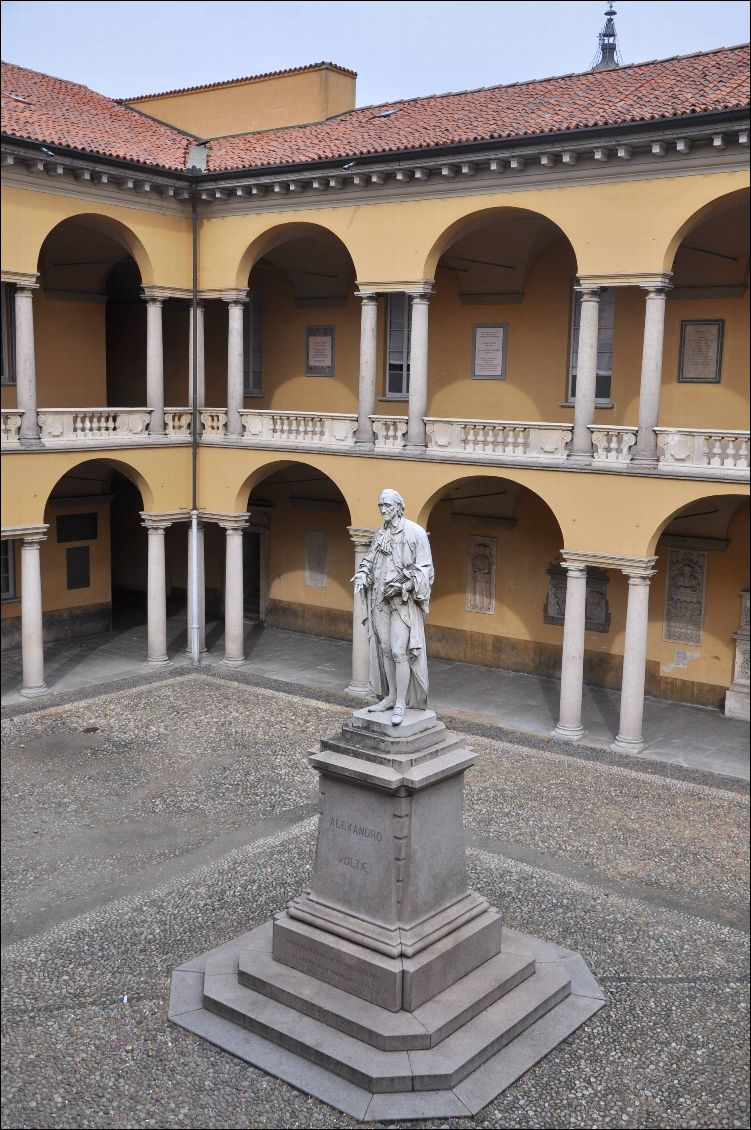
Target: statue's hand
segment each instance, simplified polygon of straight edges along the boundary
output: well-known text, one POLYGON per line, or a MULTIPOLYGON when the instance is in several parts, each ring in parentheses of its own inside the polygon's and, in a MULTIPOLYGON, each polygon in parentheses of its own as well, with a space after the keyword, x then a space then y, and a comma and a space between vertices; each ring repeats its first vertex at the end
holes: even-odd
POLYGON ((354 583, 354 592, 357 594, 362 592, 367 588, 366 582, 364 578, 361 574, 355 574, 353 579, 354 583))

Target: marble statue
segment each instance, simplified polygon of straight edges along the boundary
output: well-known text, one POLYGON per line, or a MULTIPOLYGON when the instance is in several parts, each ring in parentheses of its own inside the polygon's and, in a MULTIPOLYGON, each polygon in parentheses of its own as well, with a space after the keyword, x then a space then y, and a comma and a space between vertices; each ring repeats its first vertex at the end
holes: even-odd
POLYGON ((393 710, 391 725, 401 725, 407 705, 425 710, 428 693, 428 674, 425 635, 425 625, 434 573, 428 536, 423 528, 404 517, 405 504, 398 492, 386 488, 379 496, 378 505, 383 521, 354 576, 355 593, 362 593, 370 645, 370 687, 381 700, 369 709, 372 713, 393 710))

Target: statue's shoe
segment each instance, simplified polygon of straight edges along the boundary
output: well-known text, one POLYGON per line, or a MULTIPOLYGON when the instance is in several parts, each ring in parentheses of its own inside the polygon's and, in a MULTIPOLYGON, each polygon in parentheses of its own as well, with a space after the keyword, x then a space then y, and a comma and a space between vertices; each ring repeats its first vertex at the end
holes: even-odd
POLYGON ((401 705, 397 705, 394 709, 391 721, 391 725, 394 726, 400 725, 404 721, 405 707, 401 705))

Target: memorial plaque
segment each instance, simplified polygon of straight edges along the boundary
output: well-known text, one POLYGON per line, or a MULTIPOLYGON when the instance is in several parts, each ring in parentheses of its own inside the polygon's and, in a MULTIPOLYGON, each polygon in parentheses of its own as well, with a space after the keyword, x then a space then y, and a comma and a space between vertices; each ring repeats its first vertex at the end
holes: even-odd
POLYGON ((97 512, 63 515, 58 516, 56 520, 57 543, 87 541, 97 540, 98 535, 98 529, 97 512))
POLYGON ((707 551, 671 549, 669 553, 663 637, 667 641, 700 644, 702 640, 707 558, 707 551))
POLYGON ((478 613, 493 614, 495 606, 495 593, 497 542, 493 537, 469 536, 467 541, 466 583, 465 594, 465 610, 478 613))
POLYGON ((473 340, 472 379, 503 379, 505 375, 506 335, 507 324, 478 324, 473 327, 473 340))
POLYGON ((681 324, 680 355, 678 381, 684 383, 719 383, 721 371, 724 320, 683 320, 681 324))
MULTIPOLYGON (((611 621, 611 616, 607 594, 609 576, 608 571, 590 567, 587 571, 586 587, 585 630, 608 633, 611 621)), ((565 617, 567 582, 566 570, 559 564, 555 563, 548 567, 549 587, 543 611, 543 622, 563 626, 565 617)))
POLYGON ((306 330, 306 359, 305 376, 334 376, 335 370, 335 326, 308 326, 306 330))
POLYGON ((88 545, 66 549, 66 571, 67 589, 71 590, 90 587, 90 554, 88 545))
POLYGON ((323 589, 327 588, 327 561, 328 543, 327 534, 322 531, 310 530, 305 533, 305 586, 323 589))

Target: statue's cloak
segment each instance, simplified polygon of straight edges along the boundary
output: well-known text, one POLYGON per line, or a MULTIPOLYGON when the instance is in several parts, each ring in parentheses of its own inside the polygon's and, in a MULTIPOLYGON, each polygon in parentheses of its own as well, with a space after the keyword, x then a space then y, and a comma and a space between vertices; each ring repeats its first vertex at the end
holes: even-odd
POLYGON ((387 611, 395 612, 409 629, 408 656, 411 673, 406 705, 424 709, 427 703, 428 679, 425 627, 434 572, 428 536, 422 527, 402 517, 388 527, 384 525, 377 532, 358 569, 368 585, 363 594, 362 622, 367 624, 370 653, 369 687, 379 697, 385 697, 388 687, 380 644, 374 626, 375 617, 387 611), (393 579, 403 584, 411 580, 413 588, 406 601, 400 597, 386 598, 383 591, 385 583, 393 579))

